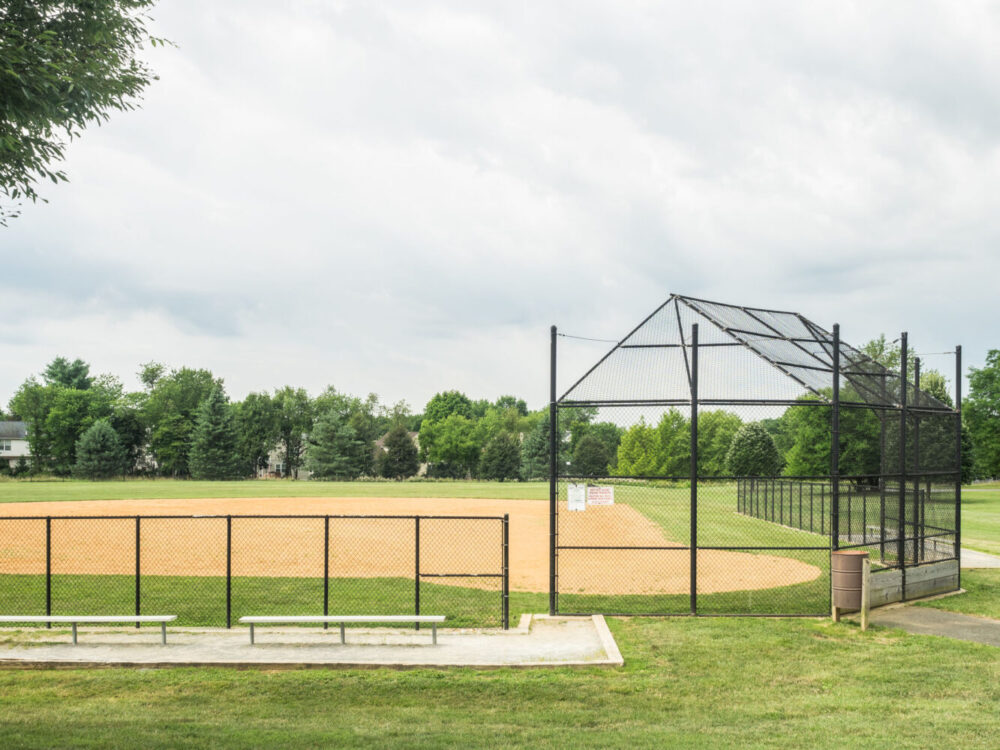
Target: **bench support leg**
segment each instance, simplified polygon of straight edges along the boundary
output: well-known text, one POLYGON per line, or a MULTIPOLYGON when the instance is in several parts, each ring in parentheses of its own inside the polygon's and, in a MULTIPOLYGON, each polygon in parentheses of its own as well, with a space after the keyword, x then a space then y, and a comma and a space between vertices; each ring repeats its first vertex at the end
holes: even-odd
POLYGON ((76 646, 78 641, 77 634, 77 623, 73 622, 72 624, 72 643, 76 646))
POLYGON ((252 623, 251 622, 249 626, 250 628, 249 632, 250 636, 250 645, 254 645, 255 640, 254 639, 254 624, 252 623))
POLYGON ((345 636, 345 627, 344 623, 340 623, 340 640, 341 644, 345 644, 346 643, 345 636))
POLYGON ((436 646, 437 642, 436 623, 432 623, 432 643, 436 646))
POLYGON ((166 646, 166 623, 161 621, 161 643, 166 646))

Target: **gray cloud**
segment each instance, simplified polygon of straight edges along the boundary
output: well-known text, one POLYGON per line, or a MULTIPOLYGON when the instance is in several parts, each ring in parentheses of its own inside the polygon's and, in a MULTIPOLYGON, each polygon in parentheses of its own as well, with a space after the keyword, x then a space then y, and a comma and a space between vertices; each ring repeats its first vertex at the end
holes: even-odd
MULTIPOLYGON (((659 4, 299 3, 288 9, 262 1, 166 4, 156 10, 157 30, 180 47, 149 52, 159 76, 140 111, 120 116, 71 145, 67 167, 72 183, 47 191, 52 203, 30 207, 0 235, 0 314, 18 324, 1 335, 1 399, 56 354, 90 357, 96 368, 128 374, 147 358, 214 368, 234 393, 293 382, 317 391, 327 384, 421 404, 438 388, 460 387, 479 397, 517 391, 539 405, 546 396, 547 326, 554 321, 570 332, 616 339, 671 292, 797 310, 826 325, 838 320, 851 342, 907 327, 919 348, 936 351, 962 340, 973 364, 997 343, 992 324, 1000 229, 993 203, 1000 180, 1000 24, 990 4, 659 4)), ((599 349, 566 361, 566 377, 599 349)))

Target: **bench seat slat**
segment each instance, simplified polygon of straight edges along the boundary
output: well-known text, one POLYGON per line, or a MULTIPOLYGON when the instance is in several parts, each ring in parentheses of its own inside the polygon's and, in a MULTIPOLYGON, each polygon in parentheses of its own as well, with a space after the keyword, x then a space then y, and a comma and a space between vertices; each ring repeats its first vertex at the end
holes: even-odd
POLYGON ((176 621, 177 615, 125 615, 121 616, 101 615, 83 615, 79 616, 65 615, 0 615, 0 622, 29 622, 52 623, 99 623, 142 622, 157 623, 176 621))
POLYGON ((433 615, 393 615, 379 616, 345 615, 341 616, 331 615, 308 615, 304 616, 246 616, 239 618, 239 622, 248 624, 285 623, 394 623, 441 623, 445 621, 445 616, 433 615))

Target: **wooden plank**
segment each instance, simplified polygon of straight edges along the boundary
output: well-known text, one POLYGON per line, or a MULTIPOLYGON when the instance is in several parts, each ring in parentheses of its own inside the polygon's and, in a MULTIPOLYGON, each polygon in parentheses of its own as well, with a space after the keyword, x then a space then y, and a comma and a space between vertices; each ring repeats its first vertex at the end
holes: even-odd
POLYGON ((908 567, 906 573, 907 585, 919 582, 952 576, 957 576, 959 571, 958 566, 958 562, 954 560, 948 560, 935 563, 926 564, 914 567, 908 567))

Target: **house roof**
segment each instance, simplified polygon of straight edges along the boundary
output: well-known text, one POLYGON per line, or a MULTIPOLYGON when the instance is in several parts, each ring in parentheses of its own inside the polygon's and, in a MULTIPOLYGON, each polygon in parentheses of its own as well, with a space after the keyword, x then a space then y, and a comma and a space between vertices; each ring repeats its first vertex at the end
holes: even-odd
POLYGON ((27 439, 27 427, 25 422, 21 421, 0 421, 0 438, 9 439, 27 439))

